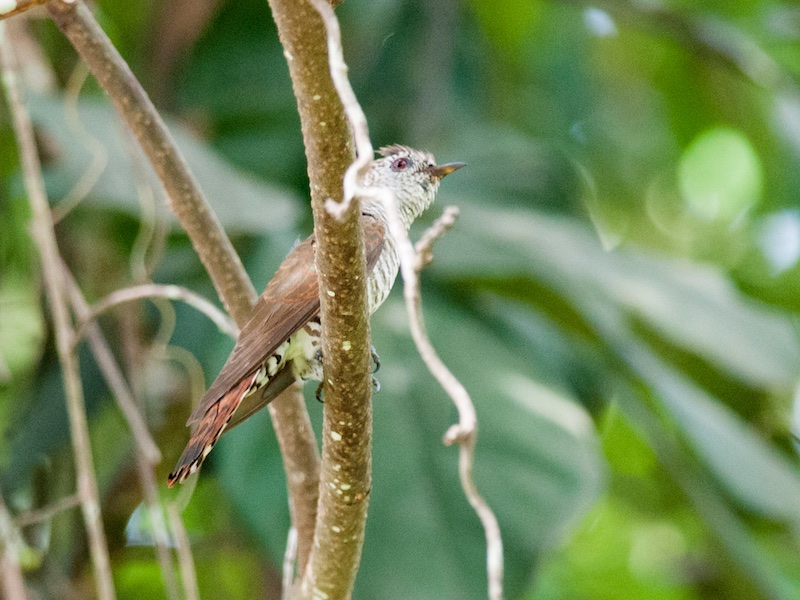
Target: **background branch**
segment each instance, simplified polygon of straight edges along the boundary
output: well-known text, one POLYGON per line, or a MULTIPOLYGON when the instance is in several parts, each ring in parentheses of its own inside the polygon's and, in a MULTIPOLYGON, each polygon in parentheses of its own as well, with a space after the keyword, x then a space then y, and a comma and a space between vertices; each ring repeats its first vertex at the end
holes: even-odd
POLYGON ((213 321, 222 332, 234 338, 238 337, 238 328, 225 314, 205 298, 186 288, 175 285, 149 284, 144 284, 136 286, 131 286, 112 292, 98 302, 80 317, 80 321, 77 327, 75 344, 81 339, 87 327, 93 321, 106 311, 121 304, 142 299, 155 298, 163 298, 181 301, 191 306, 213 321))
MULTIPOLYGON (((255 292, 227 236, 206 201, 187 165, 157 112, 136 78, 81 0, 70 1, 52 0, 48 7, 55 22, 72 43, 112 101, 143 149, 166 191, 172 208, 206 268, 226 308, 240 327, 245 323, 256 298, 255 292)), ((268 406, 275 428, 283 436, 306 431, 303 423, 286 422, 289 416, 308 412, 298 395, 284 394, 268 406)), ((302 478, 316 477, 316 472, 307 460, 291 458, 283 455, 288 482, 300 479, 299 475, 289 472, 288 464, 309 468, 302 478)), ((293 499, 293 504, 297 509, 306 505, 293 499)), ((305 444, 316 444, 314 437, 309 436, 305 444)), ((301 492, 290 487, 291 497, 301 492)))
POLYGON ((28 600, 28 595, 24 580, 20 558, 20 554, 25 547, 24 542, 5 504, 2 492, 0 489, 0 542, 2 542, 0 549, 0 590, 5 600, 28 600))
POLYGON ((22 163, 25 187, 33 213, 31 233, 40 256, 46 293, 52 315, 57 349, 64 381, 77 479, 77 486, 88 537, 89 548, 95 570, 98 597, 102 600, 112 600, 115 596, 107 543, 104 532, 84 404, 84 399, 77 358, 72 350, 71 341, 73 333, 63 286, 59 254, 41 172, 32 125, 24 103, 22 91, 17 83, 16 68, 13 52, 3 30, 0 26, 0 63, 3 73, 3 81, 22 163))
POLYGON ((154 106, 130 69, 82 1, 53 0, 47 5, 53 20, 79 53, 103 89, 109 96, 144 151, 166 191, 170 205, 193 244, 227 310, 240 325, 246 319, 256 298, 256 294, 238 256, 199 187, 195 178, 154 106))
POLYGON ((182 578, 184 593, 187 600, 199 600, 200 597, 195 566, 191 551, 191 545, 177 506, 177 502, 169 502, 166 506, 167 517, 171 531, 175 534, 176 548, 182 578))
POLYGON ((12 0, 0 10, 0 20, 8 18, 28 10, 39 5, 46 3, 48 0, 12 0))
POLYGON ((15 520, 18 527, 24 527, 52 519, 61 512, 67 511, 80 506, 81 500, 80 495, 76 493, 65 497, 61 498, 44 507, 34 510, 24 512, 17 515, 15 520))
MULTIPOLYGON (((179 598, 179 593, 173 570, 173 563, 169 548, 169 529, 164 521, 161 501, 156 478, 155 469, 161 459, 161 455, 146 426, 133 395, 99 326, 92 319, 94 315, 65 264, 64 275, 73 309, 88 334, 89 345, 100 369, 130 427, 135 445, 135 458, 145 505, 148 511, 153 531, 153 541, 167 592, 169 598, 179 598)), ((179 566, 183 576, 184 586, 190 592, 197 587, 196 578, 190 546, 183 546, 187 541, 182 522, 171 522, 171 529, 177 533, 176 537, 179 566)), ((187 592, 187 598, 197 598, 191 595, 187 592)), ((75 335, 78 339, 81 329, 75 335)))
POLYGON ((387 211, 391 231, 397 243, 404 286, 404 297, 412 335, 420 355, 431 373, 451 398, 459 413, 459 422, 448 430, 444 437, 444 444, 459 443, 459 475, 465 495, 480 519, 485 533, 487 548, 488 597, 492 600, 502 600, 504 562, 501 532, 495 515, 478 491, 473 479, 474 450, 477 439, 477 418, 474 406, 467 391, 438 356, 425 330, 419 281, 419 271, 431 258, 431 244, 451 226, 457 213, 447 212, 422 236, 422 242, 415 251, 397 210, 394 195, 385 194, 391 209, 387 211))

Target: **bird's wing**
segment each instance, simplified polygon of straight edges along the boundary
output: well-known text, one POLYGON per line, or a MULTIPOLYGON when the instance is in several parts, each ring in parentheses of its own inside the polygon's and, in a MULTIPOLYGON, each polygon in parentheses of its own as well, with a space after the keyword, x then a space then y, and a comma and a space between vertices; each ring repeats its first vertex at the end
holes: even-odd
MULTIPOLYGON (((187 425, 197 423, 217 401, 252 373, 287 339, 317 314, 320 308, 317 276, 314 257, 315 240, 313 235, 292 250, 282 263, 255 306, 249 319, 241 330, 237 343, 218 376, 189 418, 187 425)), ((362 215, 361 219, 364 235, 368 274, 373 269, 383 249, 385 228, 381 221, 372 215, 362 215)))

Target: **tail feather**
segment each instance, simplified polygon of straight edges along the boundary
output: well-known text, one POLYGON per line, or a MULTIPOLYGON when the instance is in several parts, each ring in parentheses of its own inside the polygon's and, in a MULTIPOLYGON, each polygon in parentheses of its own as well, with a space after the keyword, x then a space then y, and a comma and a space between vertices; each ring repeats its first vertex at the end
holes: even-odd
POLYGON ((259 375, 260 369, 256 369, 253 373, 244 378, 209 408, 200 420, 180 458, 174 470, 168 477, 167 486, 171 487, 176 483, 182 482, 199 468, 216 443, 228 424, 237 408, 256 382, 259 375))

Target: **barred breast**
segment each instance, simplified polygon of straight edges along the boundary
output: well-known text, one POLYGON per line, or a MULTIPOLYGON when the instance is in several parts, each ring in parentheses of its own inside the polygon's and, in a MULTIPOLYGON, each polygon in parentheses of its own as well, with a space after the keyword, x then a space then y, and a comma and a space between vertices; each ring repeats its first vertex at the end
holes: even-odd
POLYGON ((384 247, 367 281, 367 291, 370 314, 374 313, 388 297, 397 275, 399 267, 399 258, 395 242, 391 236, 387 235, 384 238, 384 247))

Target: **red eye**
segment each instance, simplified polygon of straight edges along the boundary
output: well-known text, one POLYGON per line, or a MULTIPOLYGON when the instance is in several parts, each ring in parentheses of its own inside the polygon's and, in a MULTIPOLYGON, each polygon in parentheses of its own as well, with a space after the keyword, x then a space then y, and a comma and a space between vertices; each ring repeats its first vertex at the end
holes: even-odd
POLYGON ((398 158, 393 161, 391 166, 392 170, 397 172, 405 170, 408 167, 409 163, 408 159, 404 158, 398 158))

